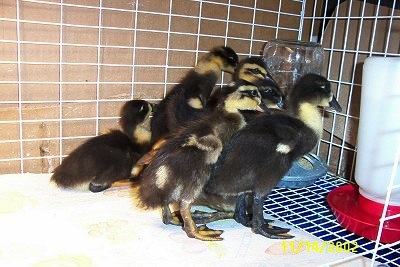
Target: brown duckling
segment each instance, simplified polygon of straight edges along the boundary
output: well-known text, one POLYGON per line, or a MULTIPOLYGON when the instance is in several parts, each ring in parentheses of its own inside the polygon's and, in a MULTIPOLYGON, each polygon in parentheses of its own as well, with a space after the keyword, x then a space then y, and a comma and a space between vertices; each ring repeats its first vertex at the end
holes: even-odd
POLYGON ((217 107, 209 114, 189 124, 171 137, 155 152, 150 163, 141 174, 141 183, 138 196, 141 204, 147 208, 162 207, 162 218, 164 223, 171 223, 173 216, 169 207, 170 203, 178 203, 180 212, 183 222, 183 227, 188 236, 202 240, 221 240, 221 231, 216 231, 209 229, 202 230, 197 227, 192 218, 190 210, 192 202, 196 199, 209 177, 213 165, 216 161, 225 143, 240 129, 245 126, 246 123, 239 110, 254 110, 262 103, 260 94, 255 86, 245 81, 240 80, 224 89, 225 95, 220 97, 217 107))

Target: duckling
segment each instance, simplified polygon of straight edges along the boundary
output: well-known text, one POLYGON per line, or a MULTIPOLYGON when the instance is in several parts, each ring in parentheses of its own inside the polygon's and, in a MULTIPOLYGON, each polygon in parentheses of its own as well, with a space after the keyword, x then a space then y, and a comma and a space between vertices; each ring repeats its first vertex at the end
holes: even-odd
POLYGON ((179 84, 173 87, 163 100, 158 105, 157 112, 155 112, 151 121, 152 143, 153 143, 184 125, 188 122, 203 115, 203 111, 209 96, 221 75, 221 71, 233 73, 238 61, 238 56, 231 47, 218 46, 214 48, 204 57, 199 60, 198 64, 183 77, 179 84))
POLYGON ((235 71, 232 76, 233 81, 240 79, 245 80, 249 82, 257 85, 263 100, 268 108, 284 108, 284 95, 276 81, 272 77, 268 72, 267 68, 265 63, 261 57, 249 57, 240 61, 235 71))
MULTIPOLYGON (((257 86, 264 102, 268 108, 268 110, 263 112, 252 110, 245 110, 241 111, 247 122, 248 122, 260 114, 270 114, 278 109, 282 109, 285 108, 285 97, 279 86, 268 72, 265 63, 261 57, 248 57, 240 61, 232 76, 233 81, 240 80, 238 79, 245 80, 257 86)), ((230 219, 234 218, 235 214, 236 197, 215 195, 202 192, 195 201, 195 205, 203 206, 207 206, 218 211, 214 213, 207 213, 199 211, 195 211, 192 215, 196 222, 201 223, 206 223, 222 219, 230 219)), ((208 102, 209 108, 216 104, 213 103, 217 101, 212 98, 218 99, 218 94, 222 92, 220 88, 215 88, 208 102)))
POLYGON ((112 183, 116 181, 126 179, 136 175, 137 170, 132 170, 133 164, 145 153, 149 150, 151 136, 150 131, 139 125, 145 121, 150 115, 152 110, 152 105, 146 101, 140 100, 132 100, 125 103, 120 112, 121 118, 119 123, 123 131, 113 130, 108 133, 94 137, 85 142, 70 153, 54 171, 51 180, 56 183, 59 187, 68 188, 83 188, 88 189, 93 192, 99 192, 111 187, 112 183))
POLYGON ((202 190, 207 194, 216 195, 227 198, 237 196, 235 215, 236 220, 252 227, 253 232, 271 238, 284 239, 293 237, 286 233, 290 229, 277 228, 270 225, 263 219, 263 200, 277 184, 289 169, 294 161, 313 149, 321 137, 322 133, 322 115, 319 107, 331 107, 337 111, 342 110, 332 93, 329 82, 324 77, 314 74, 307 74, 298 81, 290 95, 287 105, 287 113, 278 113, 270 115, 259 116, 250 122, 246 127, 239 131, 225 147, 213 169, 210 178, 202 190), (250 222, 246 213, 249 205, 248 201, 250 201, 253 216, 250 222))
POLYGON ((255 86, 244 81, 238 81, 224 89, 226 95, 220 98, 217 107, 209 114, 192 122, 168 139, 155 153, 151 161, 141 174, 141 182, 138 193, 139 203, 146 208, 162 207, 162 219, 165 224, 170 223, 174 219, 168 204, 177 202, 183 222, 183 228, 189 237, 207 241, 221 240, 221 231, 209 229, 205 227, 198 228, 192 218, 190 210, 192 203, 196 198, 209 178, 212 166, 216 162, 225 143, 240 129, 246 124, 244 118, 239 111, 256 109, 262 103, 260 94, 255 86))
MULTIPOLYGON (((247 57, 239 62, 232 76, 233 81, 244 80, 249 82, 257 86, 263 100, 266 105, 269 109, 284 109, 285 101, 284 95, 279 86, 269 73, 267 72, 265 63, 261 57, 247 57)), ((208 206, 219 211, 213 215, 196 211, 197 212, 192 214, 195 218, 196 222, 204 223, 222 219, 233 218, 235 209, 236 199, 235 197, 223 197, 207 194, 201 194, 197 200, 196 198, 196 205, 208 206)), ((216 106, 219 98, 226 93, 222 92, 224 87, 216 87, 207 101, 207 110, 211 109, 216 106)), ((166 140, 160 138, 159 142, 155 143, 150 153, 146 155, 139 161, 139 165, 145 165, 150 162, 155 153, 166 140)), ((262 112, 254 110, 242 110, 241 112, 244 116, 247 122, 262 113, 270 113, 270 110, 263 110, 262 112)))
MULTIPOLYGON (((240 61, 232 76, 233 81, 239 80, 244 80, 249 82, 257 86, 260 93, 262 97, 263 101, 269 109, 280 109, 284 108, 285 99, 283 94, 279 86, 267 71, 264 61, 259 57, 250 57, 244 59, 240 61)), ((216 87, 212 93, 207 103, 207 108, 211 109, 215 106, 216 100, 223 89, 216 87)), ((242 111, 242 113, 245 117, 246 121, 249 121, 262 112, 250 110, 242 111)), ((267 112, 270 113, 270 110, 269 110, 263 112, 267 112)))

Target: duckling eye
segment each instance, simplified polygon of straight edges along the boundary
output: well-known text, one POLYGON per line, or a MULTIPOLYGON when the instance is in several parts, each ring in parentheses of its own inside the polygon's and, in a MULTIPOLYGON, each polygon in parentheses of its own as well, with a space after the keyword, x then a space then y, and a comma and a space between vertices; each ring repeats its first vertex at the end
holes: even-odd
POLYGON ((269 89, 261 91, 264 92, 262 93, 268 96, 273 96, 274 95, 274 91, 272 89, 269 89))
POLYGON ((237 64, 237 62, 235 58, 236 57, 230 56, 228 58, 231 63, 233 64, 237 64))
POLYGON ((143 111, 145 109, 145 105, 142 105, 139 111, 139 113, 143 111))
POLYGON ((245 94, 249 96, 254 97, 258 96, 258 91, 256 90, 249 90, 248 92, 247 90, 245 94))
POLYGON ((252 72, 255 74, 261 74, 261 73, 260 69, 256 68, 251 70, 253 71, 252 72))
POLYGON ((329 84, 326 83, 321 81, 317 81, 316 83, 318 87, 322 90, 326 92, 329 92, 330 91, 330 87, 329 84))

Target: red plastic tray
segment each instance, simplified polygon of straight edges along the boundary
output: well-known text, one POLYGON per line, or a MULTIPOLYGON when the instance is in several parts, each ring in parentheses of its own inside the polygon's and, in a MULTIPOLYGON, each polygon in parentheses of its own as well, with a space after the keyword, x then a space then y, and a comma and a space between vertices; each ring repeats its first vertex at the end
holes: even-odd
MULTIPOLYGON (((365 207, 361 208, 359 204, 359 195, 358 186, 354 185, 345 185, 332 190, 327 197, 328 203, 332 209, 339 223, 348 230, 362 236, 372 240, 376 240, 379 228, 379 220, 382 214, 372 214, 370 210, 366 212, 365 207)), ((397 218, 385 221, 381 235, 380 242, 385 243, 392 243, 400 240, 400 218, 397 218)))

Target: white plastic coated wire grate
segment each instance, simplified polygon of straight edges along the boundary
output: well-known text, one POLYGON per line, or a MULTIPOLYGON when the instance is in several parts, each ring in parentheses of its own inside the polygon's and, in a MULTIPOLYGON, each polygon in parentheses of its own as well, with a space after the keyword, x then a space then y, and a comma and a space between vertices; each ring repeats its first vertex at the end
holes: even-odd
POLYGON ((277 188, 269 195, 264 204, 266 215, 283 221, 299 229, 309 232, 327 242, 346 244, 352 244, 351 249, 347 250, 358 252, 352 257, 347 257, 335 262, 323 263, 327 266, 333 266, 339 263, 344 263, 349 260, 357 257, 364 256, 370 258, 375 258, 372 264, 381 263, 390 266, 400 266, 400 241, 393 244, 382 244, 365 238, 355 234, 342 227, 337 221, 330 208, 326 200, 327 194, 333 189, 349 183, 342 178, 329 175, 319 180, 311 186, 297 189, 283 188, 277 188))

